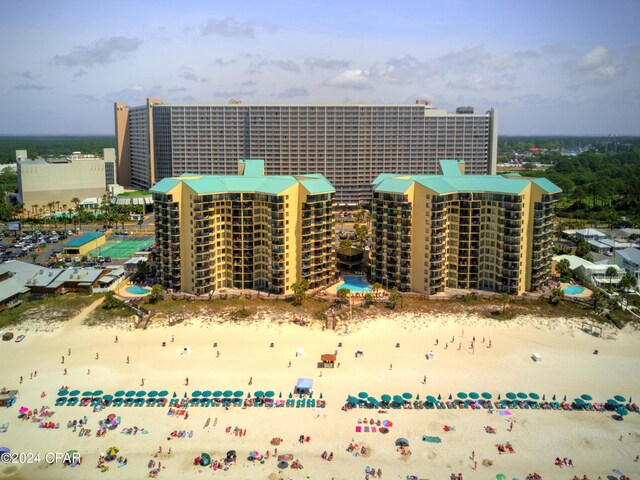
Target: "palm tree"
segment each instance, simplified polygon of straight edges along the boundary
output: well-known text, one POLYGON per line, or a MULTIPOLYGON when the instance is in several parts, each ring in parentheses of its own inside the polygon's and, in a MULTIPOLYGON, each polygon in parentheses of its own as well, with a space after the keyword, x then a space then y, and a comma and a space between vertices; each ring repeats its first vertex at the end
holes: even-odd
POLYGON ((371 292, 367 292, 364 296, 364 303, 367 307, 373 303, 373 296, 371 292))
POLYGON ((510 296, 508 293, 504 292, 502 293, 501 293, 499 297, 501 302, 502 302, 502 314, 504 315, 506 311, 507 304, 508 304, 510 300, 510 296))
POLYGON ((80 200, 78 197, 73 197, 71 200, 71 201, 75 206, 75 210, 77 211, 79 207, 81 201, 80 200))
POLYGON ((611 266, 607 268, 605 272, 605 276, 609 277, 609 287, 611 288, 613 287, 612 282, 612 277, 616 275, 617 274, 617 270, 615 267, 611 266))
POLYGON ((36 252, 29 254, 29 258, 33 259, 32 260, 32 263, 35 264, 36 260, 38 257, 38 253, 34 253, 36 252))
POLYGON ((373 290, 376 291, 381 289, 382 288, 382 284, 378 282, 375 282, 372 286, 373 290))
POLYGON ((552 291, 550 299, 550 303, 556 305, 563 299, 564 299, 565 295, 564 291, 560 288, 554 288, 552 291))
POLYGON ((591 293, 591 298, 593 303, 593 307, 594 311, 596 309, 598 304, 602 298, 602 293, 598 290, 594 290, 592 294, 591 293))
POLYGON ((626 291, 635 289, 637 285, 637 278, 633 275, 629 273, 625 273, 618 284, 622 289, 626 300, 626 291))
POLYGON ((348 303, 347 297, 348 298, 350 293, 349 289, 345 288, 339 288, 336 293, 338 298, 341 303, 348 303))

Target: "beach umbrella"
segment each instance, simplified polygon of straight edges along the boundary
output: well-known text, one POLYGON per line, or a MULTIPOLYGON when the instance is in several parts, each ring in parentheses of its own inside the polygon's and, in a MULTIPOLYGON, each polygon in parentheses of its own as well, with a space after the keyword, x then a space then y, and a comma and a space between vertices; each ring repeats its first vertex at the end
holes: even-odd
POLYGON ((499 394, 497 398, 499 399, 497 400, 501 400, 501 394, 499 394))
POLYGON ((84 391, 82 394, 82 396, 87 397, 93 396, 93 391, 84 391))
POLYGON ((519 392, 517 395, 518 398, 524 400, 525 398, 526 400, 528 396, 527 394, 523 392, 519 392))
POLYGON ((430 403, 435 403, 437 402, 436 398, 430 395, 426 397, 426 401, 430 403))
POLYGON ((508 392, 505 396, 505 397, 510 400, 514 400, 518 397, 517 396, 516 394, 512 392, 508 392))
POLYGON ((574 401, 577 405, 582 406, 586 405, 585 404, 585 401, 581 398, 575 398, 574 401))
POLYGON ((500 474, 496 475, 496 480, 507 480, 507 477, 503 474, 500 474))
POLYGON ((438 400, 441 400, 441 394, 438 394, 438 398, 437 396, 438 400))
POLYGON ((293 398, 292 397, 292 393, 290 392, 288 396, 289 399, 293 398))
POLYGON ((411 400, 413 397, 412 393, 406 392, 402 394, 403 399, 407 400, 411 400))
POLYGON ((142 398, 142 397, 146 396, 146 391, 142 390, 141 390, 137 392, 135 396, 138 398, 142 398))
POLYGON ((211 397, 212 393, 210 390, 206 390, 202 392, 202 397, 208 398, 211 397))
POLYGON ((470 392, 469 394, 469 398, 476 400, 480 398, 480 395, 476 392, 470 392))
POLYGON ((352 396, 348 396, 347 401, 349 403, 353 405, 356 405, 358 401, 358 399, 352 396))
POLYGON ((396 395, 392 397, 394 402, 399 404, 403 403, 404 400, 403 399, 400 395, 396 395))
POLYGON ((114 397, 111 395, 106 395, 102 398, 104 399, 102 400, 109 401, 113 400, 114 397))
POLYGON ((483 399, 489 400, 492 399, 492 394, 487 392, 483 392, 481 395, 483 399))
POLYGON ((213 395, 213 397, 217 398, 222 396, 222 392, 218 390, 216 391, 214 391, 212 395, 213 395))
POLYGON ((158 392, 155 390, 153 390, 148 393, 148 397, 153 398, 157 397, 158 396, 158 392))
POLYGON ((135 396, 136 392, 134 390, 130 390, 126 392, 125 396, 130 398, 131 397, 135 396))
POLYGON ((556 401, 556 394, 554 394, 552 398, 553 401, 556 401))
POLYGON ((592 400, 592 396, 587 394, 583 394, 582 393, 581 398, 586 401, 590 401, 592 400))
POLYGON ((259 390, 253 393, 256 398, 260 398, 264 397, 264 392, 260 390, 259 390))
POLYGON ((277 465, 279 469, 286 469, 288 466, 288 462, 282 460, 280 461, 279 461, 277 465))
POLYGON ((464 400, 468 398, 468 395, 466 393, 462 392, 458 392, 457 397, 460 399, 464 400))
POLYGON ((119 451, 120 450, 116 447, 110 447, 110 448, 106 450, 106 456, 111 457, 112 457, 116 456, 119 451))
MULTIPOLYGON (((322 399, 323 399, 323 395, 324 394, 320 393, 319 398, 322 399)), ((282 398, 282 394, 280 392, 279 397, 280 398, 282 398)))
POLYGON ((272 390, 265 392, 265 397, 269 398, 273 398, 275 395, 274 391, 270 391, 272 390))
POLYGON ((616 412, 618 415, 625 416, 629 413, 628 412, 626 408, 624 406, 620 405, 616 410, 616 412))
POLYGON ((606 403, 608 403, 610 405, 615 408, 619 406, 619 404, 616 400, 612 399, 608 399, 606 403))
POLYGON ((362 391, 358 394, 358 398, 363 399, 365 399, 369 397, 369 394, 366 392, 362 391))
POLYGON ((78 390, 72 390, 69 394, 69 396, 73 397, 79 395, 80 393, 80 391, 78 390))
POLYGON ((391 401, 391 396, 387 394, 383 394, 381 397, 381 399, 383 402, 387 402, 387 403, 391 401))
POLYGON ((125 395, 125 391, 123 390, 119 390, 114 394, 116 398, 117 397, 123 397, 125 395))
POLYGON ((401 437, 401 438, 396 439, 395 444, 395 446, 401 446, 408 447, 409 445, 409 443, 407 439, 401 437))
POLYGON ((166 390, 161 390, 158 394, 158 396, 163 398, 168 396, 168 391, 166 390))
POLYGON ((231 450, 227 452, 226 456, 228 457, 232 457, 237 455, 235 450, 231 450))
POLYGON ((98 397, 96 396, 100 396, 104 394, 103 390, 97 390, 93 392, 92 395, 98 397))
POLYGON ((240 390, 235 390, 237 391, 234 391, 233 395, 235 398, 239 398, 243 396, 244 392, 240 390))
POLYGON ((173 395, 172 397, 174 398, 177 398, 177 394, 174 390, 173 395))
POLYGON ((209 465, 211 463, 211 459, 210 455, 206 453, 202 453, 200 456, 200 465, 205 467, 209 465))
POLYGON ((417 394, 416 396, 416 400, 420 400, 420 394, 417 394))
POLYGON ((10 449, 7 447, 0 447, 0 454, 6 454, 10 453, 10 449))
POLYGON ((201 393, 203 393, 199 390, 195 390, 193 391, 191 396, 193 397, 197 397, 201 396, 201 393))
POLYGON ((222 395, 226 398, 230 398, 232 396, 233 392, 230 390, 225 390, 222 395))
POLYGON ((452 394, 450 394, 448 398, 450 400, 452 400, 452 394))
POLYGON ((374 406, 378 406, 379 404, 379 403, 377 399, 373 397, 368 397, 367 401, 370 403, 374 404, 374 406))
POLYGON ((620 470, 616 469, 613 469, 612 472, 619 476, 623 476, 623 474, 620 470))
POLYGON ((68 390, 64 389, 62 389, 58 391, 58 396, 64 396, 68 394, 69 393, 68 390))
POLYGON ((627 400, 621 395, 617 395, 613 397, 615 400, 621 403, 623 403, 627 400))
POLYGON ((531 393, 530 392, 529 397, 534 400, 539 400, 540 398, 539 394, 535 393, 531 393))
POLYGON ((565 394, 563 400, 564 401, 566 402, 567 401, 567 397, 565 394))
POLYGON ((546 399, 546 394, 543 394, 542 399, 544 402, 546 399))

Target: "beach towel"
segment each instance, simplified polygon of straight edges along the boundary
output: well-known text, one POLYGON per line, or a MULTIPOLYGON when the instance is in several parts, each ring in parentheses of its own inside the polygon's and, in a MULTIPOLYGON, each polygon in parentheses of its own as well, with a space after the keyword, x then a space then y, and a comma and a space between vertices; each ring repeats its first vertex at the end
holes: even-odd
POLYGON ((370 431, 370 427, 366 426, 364 428, 364 432, 367 433, 370 431))
POLYGON ((429 443, 441 443, 441 438, 439 437, 423 435, 422 440, 429 443))
POLYGON ((376 427, 371 427, 371 432, 375 433, 377 431, 376 427))
POLYGON ((355 429, 356 432, 360 433, 362 431, 362 427, 358 426, 356 426, 355 429))
POLYGON ((511 415, 511 412, 508 410, 499 410, 499 414, 504 416, 511 415))

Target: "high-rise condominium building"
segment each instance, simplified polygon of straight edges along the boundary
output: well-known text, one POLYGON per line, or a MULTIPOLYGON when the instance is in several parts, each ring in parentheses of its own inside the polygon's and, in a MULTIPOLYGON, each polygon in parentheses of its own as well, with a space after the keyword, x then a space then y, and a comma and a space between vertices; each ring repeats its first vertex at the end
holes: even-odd
POLYGON ((156 240, 161 282, 164 287, 196 294, 205 294, 224 287, 259 290, 280 294, 290 294, 292 283, 308 280, 311 288, 327 284, 334 275, 334 224, 332 206, 335 189, 321 174, 289 176, 263 176, 264 161, 248 160, 239 163, 239 175, 214 176, 186 174, 173 178, 165 178, 153 187, 156 228, 156 240))
POLYGON ((492 110, 482 114, 474 114, 472 107, 461 107, 454 113, 432 107, 427 101, 419 101, 414 105, 246 105, 238 103, 223 105, 164 105, 160 99, 150 98, 144 106, 129 107, 120 102, 115 104, 119 183, 126 186, 146 189, 160 180, 187 172, 208 175, 234 173, 239 159, 263 158, 269 175, 295 175, 310 171, 322 173, 336 187, 336 202, 341 203, 369 202, 371 198, 371 182, 379 173, 437 174, 438 159, 451 158, 464 160, 468 175, 495 174, 497 145, 497 113, 492 110))
POLYGON ((372 216, 375 243, 372 254, 372 275, 374 280, 390 288, 396 285, 400 290, 434 294, 443 291, 445 287, 467 289, 487 289, 519 294, 539 289, 550 279, 551 243, 554 207, 561 189, 545 178, 524 178, 517 175, 497 175, 469 176, 463 174, 464 164, 456 161, 441 161, 442 175, 380 175, 373 183, 372 216))

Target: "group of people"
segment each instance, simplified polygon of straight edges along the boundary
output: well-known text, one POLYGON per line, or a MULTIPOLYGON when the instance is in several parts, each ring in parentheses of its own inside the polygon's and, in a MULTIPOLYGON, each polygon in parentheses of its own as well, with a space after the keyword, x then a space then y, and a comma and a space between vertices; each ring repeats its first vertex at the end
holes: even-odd
POLYGON ((564 457, 561 461, 559 457, 556 457, 555 461, 555 465, 561 468, 564 466, 567 467, 574 467, 572 460, 566 457, 564 457))
POLYGON ((382 472, 381 468, 378 468, 377 470, 373 467, 369 467, 368 465, 365 469, 365 480, 367 480, 375 478, 382 478, 382 472))
POLYGON ((332 461, 333 459, 333 452, 330 452, 328 455, 326 451, 325 451, 321 454, 321 458, 324 460, 332 461))
POLYGON ((364 445, 360 446, 356 443, 357 444, 350 443, 346 450, 347 452, 351 453, 355 456, 364 455, 367 453, 367 449, 364 445))
POLYGON ((450 480, 463 480, 463 477, 461 473, 458 473, 457 475, 454 473, 453 472, 450 476, 450 480))

